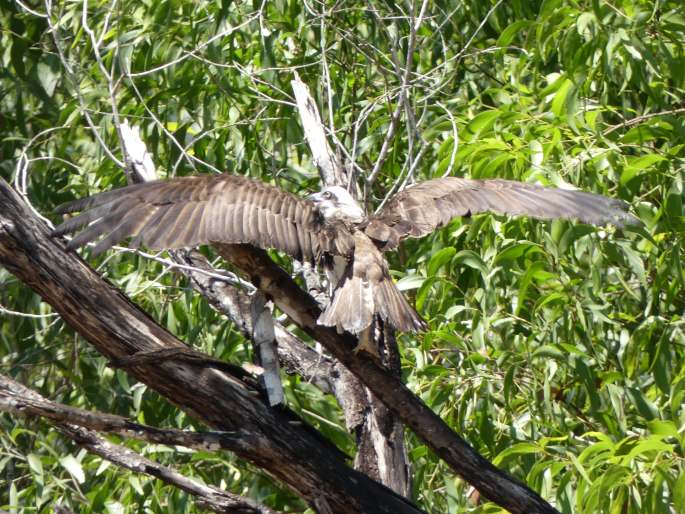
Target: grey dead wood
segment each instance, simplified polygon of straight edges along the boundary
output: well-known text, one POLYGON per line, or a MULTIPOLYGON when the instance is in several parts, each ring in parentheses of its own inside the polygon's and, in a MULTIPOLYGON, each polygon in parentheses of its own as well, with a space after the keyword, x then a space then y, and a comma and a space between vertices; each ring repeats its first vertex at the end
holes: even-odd
MULTIPOLYGON (((404 437, 404 426, 397 416, 383 405, 353 374, 341 366, 335 382, 335 395, 344 412, 347 428, 354 434, 357 446, 354 467, 406 497, 410 497, 412 488, 409 460, 404 437)), ((309 148, 324 186, 341 186, 347 188, 354 197, 357 191, 356 184, 351 178, 328 143, 323 123, 315 101, 306 85, 295 71, 291 85, 295 96, 301 121, 309 148)), ((377 351, 382 365, 396 376, 400 376, 399 352, 392 327, 375 323, 372 329, 372 348, 377 351)), ((320 291, 321 287, 316 282, 317 274, 304 274, 309 291, 320 291)))

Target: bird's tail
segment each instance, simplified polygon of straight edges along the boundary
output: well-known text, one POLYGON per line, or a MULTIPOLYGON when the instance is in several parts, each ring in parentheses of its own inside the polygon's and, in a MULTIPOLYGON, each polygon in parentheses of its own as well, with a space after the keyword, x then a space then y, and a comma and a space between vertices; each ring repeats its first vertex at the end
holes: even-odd
POLYGON ((376 311, 380 314, 381 318, 388 322, 397 329, 404 332, 414 332, 426 330, 427 326, 425 322, 415 310, 407 301, 392 280, 388 277, 377 284, 374 295, 376 311))
POLYGON ((343 279, 342 284, 337 289, 329 305, 319 318, 317 323, 327 326, 337 326, 355 334, 359 333, 371 324, 374 312, 374 297, 371 284, 359 276, 349 276, 343 279))
POLYGON ((406 300, 389 277, 375 283, 358 276, 347 276, 340 287, 336 291, 331 303, 318 319, 319 324, 327 326, 337 326, 355 334, 361 332, 371 324, 374 314, 379 314, 381 318, 401 331, 410 332, 425 330, 426 324, 406 300))

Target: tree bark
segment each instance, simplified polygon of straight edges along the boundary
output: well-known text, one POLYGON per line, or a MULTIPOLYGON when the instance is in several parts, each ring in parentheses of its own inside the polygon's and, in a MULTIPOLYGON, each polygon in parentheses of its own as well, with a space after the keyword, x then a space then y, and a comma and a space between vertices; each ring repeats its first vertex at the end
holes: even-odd
MULTIPOLYGON (((324 512, 417 512, 416 508, 394 493, 344 465, 344 457, 286 409, 268 409, 246 377, 184 362, 166 361, 150 363, 144 362, 129 369, 134 376, 212 426, 224 430, 247 428, 255 437, 238 455, 267 470, 324 512)), ((181 342, 156 324, 122 294, 107 284, 79 258, 64 251, 49 238, 45 227, 5 182, 0 179, 0 263, 37 292, 70 324, 102 353, 112 359, 167 348, 185 348, 181 342)), ((555 509, 525 485, 497 468, 480 455, 453 431, 399 380, 364 353, 355 354, 356 337, 316 324, 320 311, 316 302, 296 285, 293 279, 270 259, 265 251, 246 245, 216 245, 221 253, 246 274, 259 289, 308 334, 323 345, 372 391, 375 396, 407 425, 455 471, 487 498, 514 513, 558 513, 555 509)))

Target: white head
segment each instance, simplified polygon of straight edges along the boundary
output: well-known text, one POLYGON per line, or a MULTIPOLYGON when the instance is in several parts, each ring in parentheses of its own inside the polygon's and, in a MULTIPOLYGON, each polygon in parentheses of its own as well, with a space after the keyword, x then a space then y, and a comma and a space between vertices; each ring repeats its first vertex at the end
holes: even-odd
POLYGON ((317 209, 327 221, 339 220, 354 223, 359 223, 365 220, 365 216, 364 211, 350 194, 343 188, 339 186, 333 186, 323 189, 321 192, 313 194, 307 198, 315 204, 317 209))

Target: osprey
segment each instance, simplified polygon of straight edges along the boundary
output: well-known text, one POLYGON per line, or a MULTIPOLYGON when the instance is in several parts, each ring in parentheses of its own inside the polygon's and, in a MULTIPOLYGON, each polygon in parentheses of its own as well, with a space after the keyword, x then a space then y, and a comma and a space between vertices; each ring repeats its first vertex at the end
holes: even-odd
POLYGON ((243 243, 280 250, 300 261, 308 261, 331 269, 333 263, 342 264, 333 282, 335 286, 331 302, 318 320, 320 324, 339 327, 359 334, 372 323, 375 314, 401 331, 418 331, 425 328, 425 323, 393 284, 383 252, 395 249, 403 239, 421 237, 448 223, 452 218, 486 212, 510 215, 524 215, 544 219, 576 219, 595 225, 610 223, 620 226, 635 221, 624 202, 585 192, 550 188, 508 180, 478 180, 450 177, 420 182, 395 195, 378 214, 369 216, 343 187, 328 187, 316 194, 303 198, 256 180, 240 176, 220 174, 187 177, 141 183, 70 202, 58 207, 57 213, 84 212, 64 222, 53 231, 54 236, 75 232, 86 226, 66 247, 72 250, 105 235, 94 247, 94 254, 99 254, 124 238, 133 237, 130 246, 137 248, 142 245, 154 250, 187 248, 214 242, 243 243))

